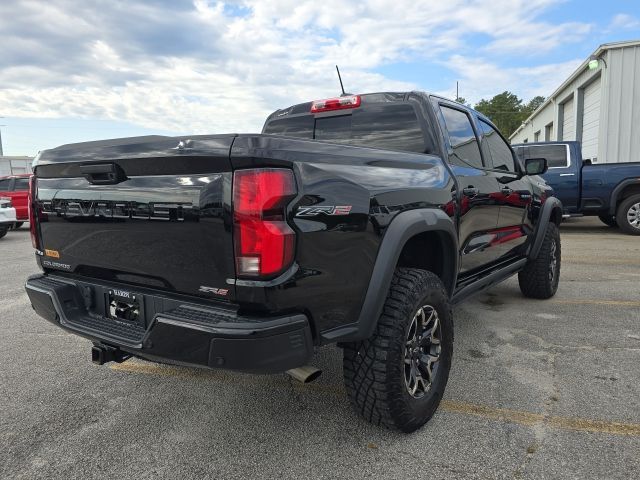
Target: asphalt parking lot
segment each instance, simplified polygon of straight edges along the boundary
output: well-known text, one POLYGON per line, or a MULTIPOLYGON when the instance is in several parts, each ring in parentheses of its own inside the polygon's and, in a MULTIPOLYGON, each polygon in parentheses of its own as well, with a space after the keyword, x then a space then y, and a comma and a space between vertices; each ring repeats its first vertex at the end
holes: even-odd
POLYGON ((33 314, 22 284, 36 270, 27 227, 10 233, 0 241, 1 264, 0 281, 0 477, 15 479, 52 478, 505 478, 522 479, 561 478, 640 478, 640 240, 604 226, 596 219, 576 219, 562 225, 562 275, 558 295, 548 302, 523 299, 514 278, 455 309, 456 340, 453 366, 444 402, 431 422, 415 434, 405 435, 371 426, 352 412, 342 386, 341 355, 337 347, 320 350, 316 364, 325 371, 317 382, 303 387, 284 375, 265 377, 164 366, 132 360, 119 365, 98 367, 90 363, 90 343, 56 328, 33 314))

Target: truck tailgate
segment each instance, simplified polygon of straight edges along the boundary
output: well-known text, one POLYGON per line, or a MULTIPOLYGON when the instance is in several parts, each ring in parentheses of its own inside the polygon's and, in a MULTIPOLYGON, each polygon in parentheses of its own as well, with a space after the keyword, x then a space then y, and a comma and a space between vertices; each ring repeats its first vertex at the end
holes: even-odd
POLYGON ((46 151, 37 159, 36 174, 37 198, 42 267, 57 271, 72 272, 76 275, 122 284, 158 288, 173 292, 233 301, 234 292, 226 280, 235 276, 230 205, 232 176, 229 155, 234 135, 213 136, 191 137, 187 140, 171 137, 145 137, 70 145, 46 151))

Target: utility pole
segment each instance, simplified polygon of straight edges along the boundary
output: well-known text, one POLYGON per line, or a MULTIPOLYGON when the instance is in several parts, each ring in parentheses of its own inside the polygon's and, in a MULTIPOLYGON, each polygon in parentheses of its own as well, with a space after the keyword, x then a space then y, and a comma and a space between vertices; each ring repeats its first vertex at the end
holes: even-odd
MULTIPOLYGON (((0 157, 4 156, 3 155, 2 137, 1 132, 1 127, 7 126, 5 125, 0 125, 0 157)), ((1 118, 6 118, 4 117, 0 117, 1 118)))
POLYGON ((4 156, 3 155, 2 137, 1 131, 1 127, 5 126, 7 125, 0 125, 0 157, 4 156))

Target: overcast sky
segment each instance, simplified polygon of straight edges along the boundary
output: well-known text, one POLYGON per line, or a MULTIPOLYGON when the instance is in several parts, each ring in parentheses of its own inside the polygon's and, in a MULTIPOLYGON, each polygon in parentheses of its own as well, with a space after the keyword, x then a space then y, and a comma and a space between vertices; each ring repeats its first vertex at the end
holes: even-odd
POLYGON ((220 2, 203 0, 46 0, 0 0, 0 118, 5 155, 33 155, 39 150, 74 141, 155 133, 175 135, 196 133, 259 132, 264 119, 273 109, 340 93, 334 66, 339 63, 347 91, 356 92, 419 89, 454 97, 456 80, 460 82, 460 95, 473 103, 508 89, 526 100, 536 95, 549 95, 600 43, 640 38, 640 4, 638 0, 580 1, 536 0, 363 0, 344 2, 329 0, 256 0, 220 2))

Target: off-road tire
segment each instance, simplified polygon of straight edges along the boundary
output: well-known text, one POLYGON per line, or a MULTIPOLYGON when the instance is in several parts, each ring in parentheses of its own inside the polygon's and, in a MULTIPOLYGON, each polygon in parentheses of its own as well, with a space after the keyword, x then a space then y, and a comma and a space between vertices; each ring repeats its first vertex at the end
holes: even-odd
POLYGON ((638 212, 640 208, 640 195, 632 195, 621 202, 616 213, 616 220, 621 230, 625 233, 633 235, 640 235, 640 226, 635 226, 629 221, 629 217, 632 207, 634 212, 638 212))
POLYGON ((383 310, 374 333, 369 339, 344 345, 343 369, 347 393, 355 409, 371 423, 407 432, 412 432, 424 425, 434 414, 442 398, 448 379, 453 349, 453 324, 451 307, 447 293, 440 279, 431 272, 419 269, 399 268, 395 271, 383 310), (440 351, 437 366, 434 370, 430 389, 418 399, 411 395, 405 379, 405 351, 409 330, 416 314, 425 305, 431 306, 436 313, 440 323, 440 351))
POLYGON ((1 227, 0 228, 0 238, 2 238, 6 235, 8 231, 8 227, 3 227, 5 226, 1 227))
POLYGON ((519 272, 518 279, 521 291, 526 297, 540 299, 547 299, 553 297, 557 291, 561 267, 561 246, 559 230, 555 223, 550 222, 547 228, 543 242, 538 255, 534 260, 530 260, 522 271, 519 272), (549 275, 552 267, 553 258, 555 258, 555 264, 553 276, 549 275))
POLYGON ((615 216, 611 215, 599 215, 598 218, 606 225, 610 227, 617 228, 618 224, 615 216))

